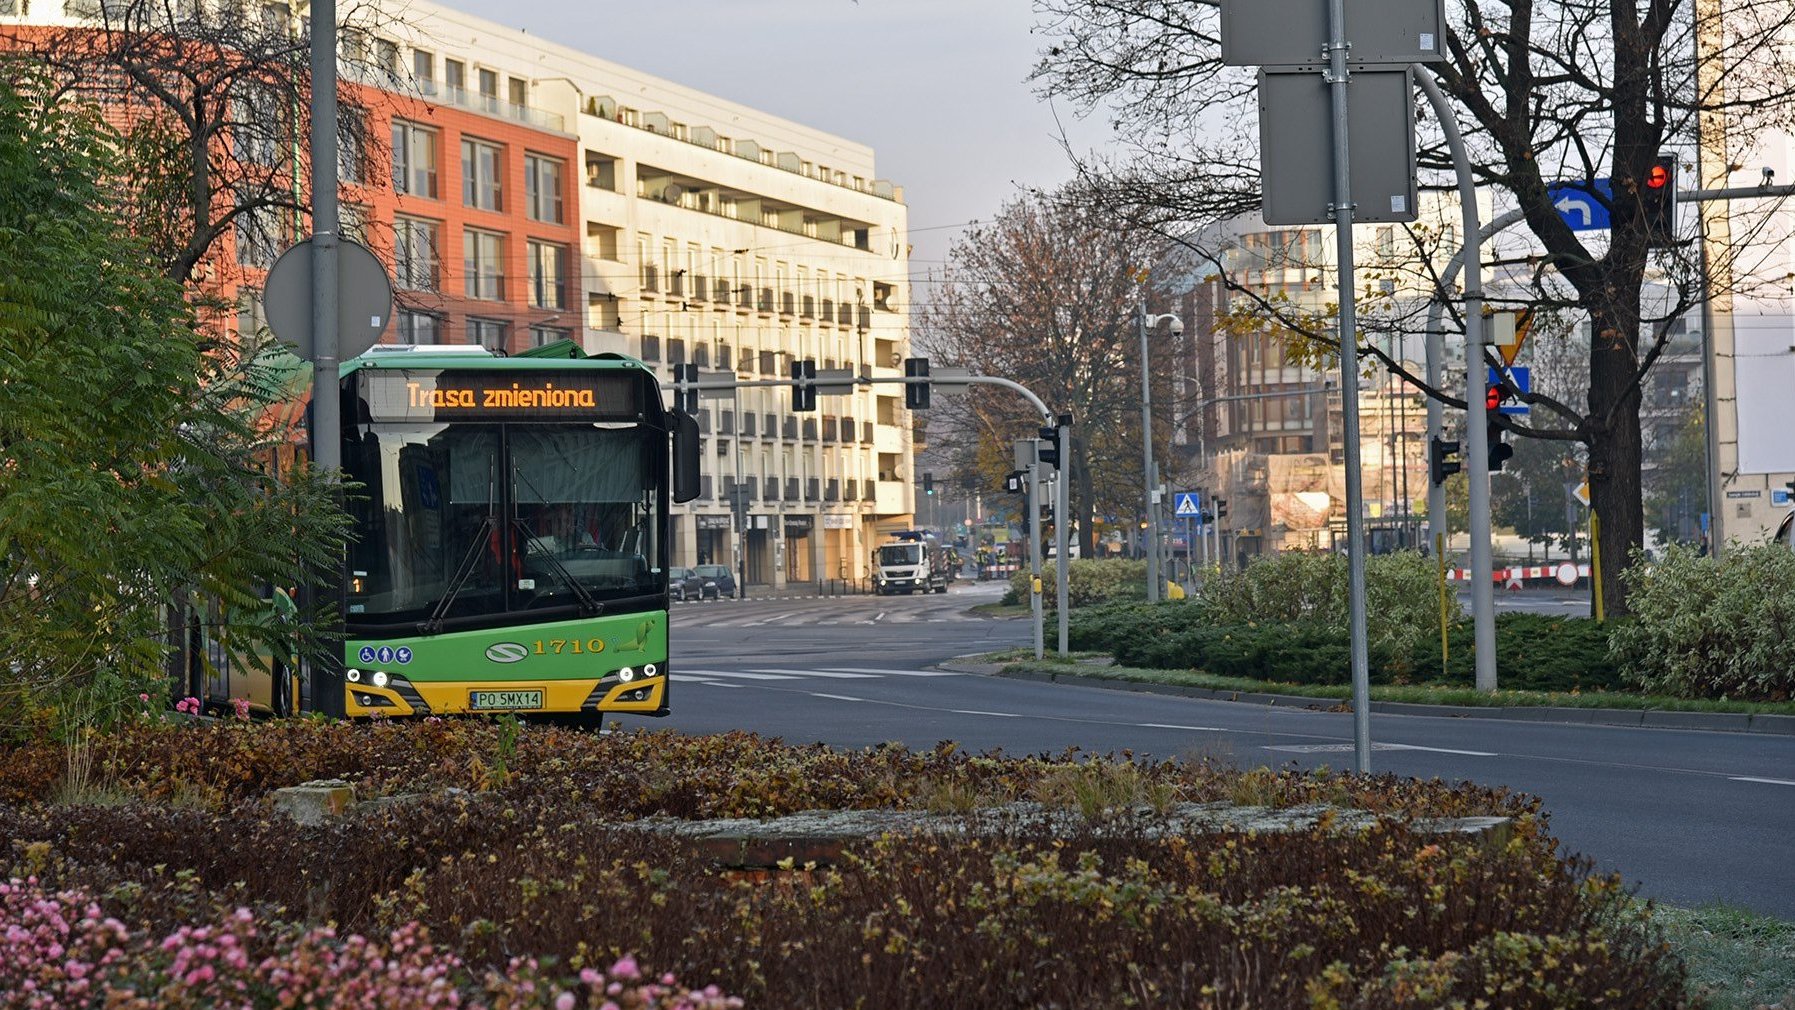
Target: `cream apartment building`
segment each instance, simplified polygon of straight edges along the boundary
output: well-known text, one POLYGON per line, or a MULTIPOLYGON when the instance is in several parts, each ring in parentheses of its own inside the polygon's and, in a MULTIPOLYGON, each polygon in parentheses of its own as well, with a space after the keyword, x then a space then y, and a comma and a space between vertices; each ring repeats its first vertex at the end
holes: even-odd
MULTIPOLYGON (((909 346, 907 212, 900 189, 878 177, 871 148, 436 4, 408 1, 372 48, 374 65, 430 100, 492 111, 570 136, 577 144, 574 187, 582 246, 564 269, 578 271, 580 302, 535 329, 548 334, 563 326, 591 353, 613 352, 641 358, 670 381, 674 364, 696 364, 707 379, 753 381, 790 378, 792 362, 812 358, 820 369, 846 368, 866 377, 898 377, 909 346)), ((704 494, 674 511, 674 563, 720 563, 745 572, 751 585, 865 578, 869 552, 886 531, 912 525, 911 428, 899 384, 819 397, 816 412, 793 413, 789 387, 745 389, 703 400, 704 494)))

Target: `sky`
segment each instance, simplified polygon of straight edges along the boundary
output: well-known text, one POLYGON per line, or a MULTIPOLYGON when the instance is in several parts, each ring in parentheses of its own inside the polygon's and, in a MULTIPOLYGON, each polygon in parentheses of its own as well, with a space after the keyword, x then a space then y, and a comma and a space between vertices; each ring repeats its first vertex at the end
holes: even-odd
POLYGON ((1072 107, 1039 99, 1027 79, 1046 38, 1032 33, 1035 19, 1029 0, 660 0, 648 3, 611 0, 439 0, 461 10, 873 147, 879 175, 904 188, 911 232, 913 276, 938 270, 965 221, 988 217, 1023 187, 1049 188, 1071 178, 1072 167, 1059 139, 1063 130, 1081 152, 1103 142, 1108 128, 1100 117, 1080 121, 1072 107))

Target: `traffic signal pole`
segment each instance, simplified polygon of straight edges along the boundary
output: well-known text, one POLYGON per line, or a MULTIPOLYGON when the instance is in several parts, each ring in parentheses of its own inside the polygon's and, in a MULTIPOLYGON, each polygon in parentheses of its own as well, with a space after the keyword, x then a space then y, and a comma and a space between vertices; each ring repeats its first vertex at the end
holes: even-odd
MULTIPOLYGON (((337 43, 336 0, 314 0, 311 11, 310 63, 311 69, 311 114, 310 135, 313 269, 312 290, 313 379, 310 442, 313 462, 325 476, 341 503, 341 421, 339 360, 339 263, 337 43)), ((343 554, 336 555, 311 601, 313 614, 322 613, 325 625, 318 639, 319 647, 310 664, 310 704, 314 710, 339 719, 345 712, 342 641, 343 554)))
POLYGON ((1059 461, 1055 482, 1055 539, 1057 560, 1056 571, 1056 599, 1058 651, 1062 657, 1069 653, 1069 555, 1067 531, 1069 525, 1068 494, 1072 415, 1062 415, 1056 420, 1059 461))
MULTIPOLYGON (((1470 267, 1465 273, 1464 292, 1467 428, 1462 447, 1470 493, 1471 582, 1473 610, 1475 685, 1479 691, 1493 692, 1497 689, 1490 506, 1488 414, 1481 406, 1485 383, 1483 347, 1481 231, 1475 188, 1468 157, 1452 108, 1430 73, 1416 64, 1413 76, 1431 100, 1455 162, 1465 237, 1464 260, 1470 267)), ((1444 493, 1440 488, 1441 514, 1444 515, 1444 493)), ((1430 401, 1430 419, 1437 404, 1430 401)))

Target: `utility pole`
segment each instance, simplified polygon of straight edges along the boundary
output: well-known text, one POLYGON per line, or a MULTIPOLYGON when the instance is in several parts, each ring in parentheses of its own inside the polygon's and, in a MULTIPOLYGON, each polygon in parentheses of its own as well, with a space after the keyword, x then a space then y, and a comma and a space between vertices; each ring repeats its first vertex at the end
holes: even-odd
MULTIPOLYGON (((314 0, 311 11, 311 130, 312 268, 314 365, 310 441, 314 462, 340 492, 341 432, 339 357, 339 261, 337 49, 336 0, 314 0)), ((325 572, 312 605, 325 615, 325 624, 311 668, 311 705, 315 710, 340 719, 345 713, 341 619, 344 558, 339 555, 325 572)))
POLYGON ((1159 601, 1158 542, 1156 507, 1156 476, 1154 471, 1151 402, 1151 374, 1148 335, 1149 320, 1144 296, 1138 311, 1142 381, 1142 430, 1143 452, 1144 508, 1146 526, 1144 532, 1143 552, 1147 561, 1147 602, 1152 603, 1159 601))

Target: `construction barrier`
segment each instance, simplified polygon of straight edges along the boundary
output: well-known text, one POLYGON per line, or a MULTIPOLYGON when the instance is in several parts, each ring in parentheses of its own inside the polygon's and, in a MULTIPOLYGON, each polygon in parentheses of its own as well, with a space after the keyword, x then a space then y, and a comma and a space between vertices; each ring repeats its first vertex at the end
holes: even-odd
MULTIPOLYGON (((1551 582, 1567 587, 1575 586, 1580 579, 1591 577, 1591 566, 1587 564, 1572 565, 1569 561, 1554 565, 1520 566, 1493 569, 1492 581, 1511 589, 1525 588, 1528 583, 1551 582)), ((1446 576, 1449 581, 1469 581, 1471 577, 1469 569, 1448 569, 1446 576)))

